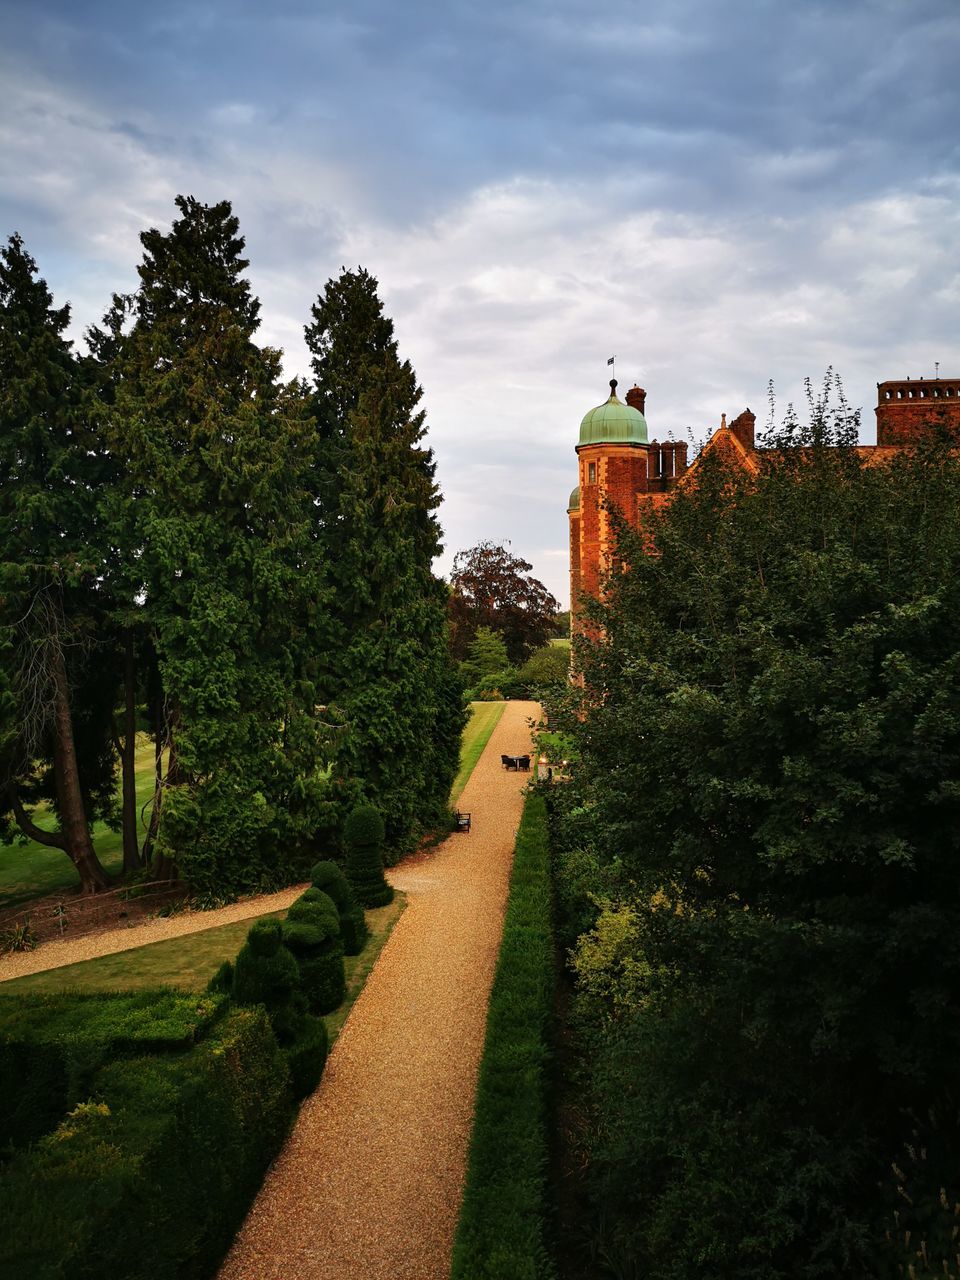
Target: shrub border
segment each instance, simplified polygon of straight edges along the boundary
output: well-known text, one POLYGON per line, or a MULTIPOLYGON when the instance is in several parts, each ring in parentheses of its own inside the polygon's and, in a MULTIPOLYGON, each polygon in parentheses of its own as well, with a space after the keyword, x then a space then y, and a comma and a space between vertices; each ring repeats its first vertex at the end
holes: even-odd
POLYGON ((546 803, 542 796, 528 792, 517 836, 501 947, 491 995, 483 1056, 480 1066, 464 1196, 454 1246, 451 1280, 503 1280, 547 1280, 556 1273, 547 1246, 549 1136, 548 1132, 548 1099, 555 987, 555 965, 546 803))

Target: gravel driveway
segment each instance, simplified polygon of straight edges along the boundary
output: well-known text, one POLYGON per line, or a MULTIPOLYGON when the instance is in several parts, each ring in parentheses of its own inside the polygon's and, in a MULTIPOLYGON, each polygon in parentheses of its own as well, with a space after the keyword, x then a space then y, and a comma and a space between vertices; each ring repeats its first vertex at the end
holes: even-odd
POLYGON ((530 751, 529 720, 539 713, 536 703, 511 703, 506 708, 460 798, 459 809, 473 812, 473 832, 450 836, 437 850, 410 859, 387 873, 392 883, 408 895, 408 903, 336 1043, 317 1092, 304 1103, 290 1140, 272 1168, 220 1273, 221 1280, 446 1280, 462 1192, 478 1066, 483 1044, 487 1007, 500 941, 514 842, 522 807, 522 790, 532 775, 503 771, 499 756, 530 751))

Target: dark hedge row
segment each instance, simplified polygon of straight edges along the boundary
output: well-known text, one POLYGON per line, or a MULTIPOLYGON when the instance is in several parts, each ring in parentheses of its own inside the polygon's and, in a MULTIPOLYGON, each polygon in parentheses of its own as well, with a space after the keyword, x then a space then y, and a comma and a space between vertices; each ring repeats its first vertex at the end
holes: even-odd
MULTIPOLYGON (((56 1082, 67 1114, 33 1145, 12 1153, 0 1175, 0 1277, 4 1280, 74 1280, 111 1275, 131 1280, 188 1280, 208 1276, 225 1252, 268 1165, 283 1141, 293 1112, 288 1068, 263 1010, 231 1007, 224 998, 151 992, 132 997, 116 996, 3 999, 0 1003, 0 1065, 9 1074, 11 1060, 28 1042, 42 1082, 56 1082), (27 1033, 36 1019, 49 1020, 33 1039, 27 1033), (58 1023, 75 1028, 58 1041, 53 1030, 58 1023), (108 1034, 98 1039, 91 1030, 97 1025, 108 1034)), ((36 1138, 36 1113, 31 1124, 20 1124, 20 1137, 36 1138)), ((10 1128, 0 1131, 0 1148, 10 1152, 10 1128)))
POLYGON ((106 1062, 135 1055, 180 1053, 202 1038, 227 1008, 226 1000, 214 996, 188 997, 168 991, 148 991, 111 996, 59 994, 42 996, 4 997, 0 1003, 0 1149, 25 1145, 51 1130, 68 1110, 88 1096, 93 1077, 106 1062))
POLYGON ((453 1256, 452 1280, 544 1280, 555 1273, 546 1245, 548 1139, 548 1080, 551 1049, 555 975, 546 808, 542 798, 532 794, 527 800, 517 839, 502 943, 492 991, 483 1058, 480 1071, 466 1185, 453 1256))

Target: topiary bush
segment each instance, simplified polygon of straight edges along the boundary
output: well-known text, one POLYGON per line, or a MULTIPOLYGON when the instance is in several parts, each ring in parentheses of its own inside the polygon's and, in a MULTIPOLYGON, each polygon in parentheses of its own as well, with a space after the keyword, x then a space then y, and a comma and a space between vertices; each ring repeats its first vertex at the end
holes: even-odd
MULTIPOLYGON (((311 881, 315 889, 323 891, 333 900, 339 914, 342 941, 346 955, 357 955, 362 951, 368 936, 368 932, 364 912, 343 870, 336 862, 326 860, 315 863, 311 871, 311 881)), ((308 891, 303 900, 307 899, 308 891)))
POLYGON ((347 818, 344 829, 344 841, 347 852, 347 875, 361 904, 365 907, 372 908, 388 904, 393 899, 393 888, 386 882, 383 872, 383 857, 384 823, 379 811, 372 805, 361 805, 354 809, 347 818))
POLYGON ((231 995, 233 989, 234 967, 232 962, 228 960, 222 963, 215 972, 207 985, 207 989, 210 993, 231 995))
MULTIPOLYGON (((261 1004, 266 1008, 275 1035, 286 1057, 296 1098, 303 1097, 316 1087, 324 1067, 328 1044, 325 1026, 318 1027, 310 1012, 319 1012, 304 987, 299 960, 284 943, 286 926, 274 919, 262 919, 253 924, 233 966, 232 996, 237 1003, 246 1005, 261 1004)), ((223 980, 224 967, 220 968, 212 981, 223 980)), ((342 982, 342 950, 339 958, 342 982)))
POLYGON ((344 952, 337 909, 331 898, 320 890, 310 889, 292 905, 283 926, 283 942, 296 959, 302 988, 312 1013, 331 1013, 343 1002, 346 990, 343 958, 344 952))
POLYGON ((263 1004, 269 1013, 282 1008, 288 1003, 299 986, 299 972, 295 959, 283 945, 282 925, 276 920, 258 920, 251 928, 235 962, 232 993, 235 1000, 243 1005, 263 1004))

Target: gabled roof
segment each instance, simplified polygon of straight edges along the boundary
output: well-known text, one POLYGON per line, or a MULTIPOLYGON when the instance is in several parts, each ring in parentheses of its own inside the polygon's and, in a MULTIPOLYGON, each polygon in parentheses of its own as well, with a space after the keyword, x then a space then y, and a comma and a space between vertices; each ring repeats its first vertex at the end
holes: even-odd
POLYGON ((718 453, 724 462, 754 474, 759 472, 759 461, 756 451, 745 446, 725 422, 713 434, 677 482, 678 488, 686 484, 704 458, 712 453, 718 453))

